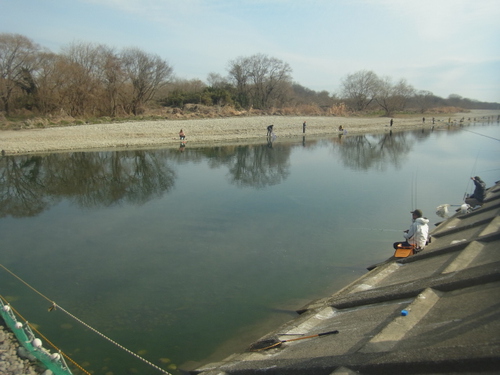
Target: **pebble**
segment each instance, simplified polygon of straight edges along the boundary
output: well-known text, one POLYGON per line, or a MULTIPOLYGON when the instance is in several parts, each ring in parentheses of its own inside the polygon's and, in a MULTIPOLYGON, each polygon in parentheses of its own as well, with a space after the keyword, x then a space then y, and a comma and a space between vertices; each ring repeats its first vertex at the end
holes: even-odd
POLYGON ((5 375, 33 375, 44 374, 47 370, 28 360, 21 358, 18 354, 19 350, 25 353, 13 333, 9 332, 0 319, 0 374, 5 375))

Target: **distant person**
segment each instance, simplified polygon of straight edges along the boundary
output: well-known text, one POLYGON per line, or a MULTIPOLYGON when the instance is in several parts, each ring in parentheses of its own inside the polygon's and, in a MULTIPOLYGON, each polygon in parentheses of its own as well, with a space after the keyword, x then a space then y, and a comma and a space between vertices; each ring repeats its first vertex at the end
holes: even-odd
POLYGON ((273 129, 274 125, 269 125, 267 128, 267 137, 271 137, 273 133, 273 129))
POLYGON ((393 120, 391 117, 390 123, 390 127, 394 126, 393 125, 393 120))
POLYGON ((425 117, 422 118, 423 123, 425 123, 425 117))
POLYGON ((482 179, 478 176, 474 176, 476 177, 471 177, 474 183, 475 187, 474 194, 470 195, 465 199, 465 203, 469 204, 472 207, 478 206, 482 206, 484 202, 486 186, 485 182, 481 180, 482 179))
POLYGON ((423 250, 427 243, 428 239, 429 227, 428 228, 429 219, 424 218, 421 210, 418 209, 411 212, 412 216, 412 223, 409 229, 405 231, 403 236, 406 240, 403 242, 395 242, 393 245, 394 249, 406 246, 413 246, 417 252, 423 250))
POLYGON ((303 133, 307 132, 306 131, 306 121, 304 121, 303 124, 303 133))
POLYGON ((338 129, 339 131, 339 132, 344 130, 344 129, 342 125, 340 125, 338 129))
POLYGON ((179 133, 180 140, 184 140, 185 138, 185 134, 182 129, 181 129, 179 133))

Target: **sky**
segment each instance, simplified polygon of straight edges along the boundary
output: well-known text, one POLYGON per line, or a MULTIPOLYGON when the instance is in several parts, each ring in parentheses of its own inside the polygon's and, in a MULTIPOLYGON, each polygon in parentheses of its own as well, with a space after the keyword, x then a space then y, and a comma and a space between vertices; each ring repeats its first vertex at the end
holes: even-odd
POLYGON ((170 64, 176 77, 183 79, 199 79, 205 82, 210 72, 226 76, 229 62, 238 58, 261 54, 279 59, 290 65, 294 82, 313 90, 338 94, 346 75, 369 69, 381 77, 389 77, 395 82, 403 78, 417 90, 425 90, 444 98, 452 94, 475 100, 500 103, 500 0, 0 0, 0 33, 20 34, 57 54, 73 43, 102 44, 119 50, 135 46, 147 53, 159 56, 170 64))

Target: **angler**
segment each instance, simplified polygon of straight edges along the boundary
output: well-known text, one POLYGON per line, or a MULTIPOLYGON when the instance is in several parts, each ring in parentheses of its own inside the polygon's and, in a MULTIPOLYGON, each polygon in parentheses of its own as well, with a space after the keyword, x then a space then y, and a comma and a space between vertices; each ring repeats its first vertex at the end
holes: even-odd
POLYGON ((411 212, 412 216, 412 223, 409 229, 404 232, 404 238, 407 240, 403 242, 396 242, 392 245, 396 251, 401 248, 406 249, 412 250, 416 253, 424 249, 427 243, 428 239, 429 229, 428 225, 429 221, 428 219, 423 217, 422 211, 418 209, 411 212))

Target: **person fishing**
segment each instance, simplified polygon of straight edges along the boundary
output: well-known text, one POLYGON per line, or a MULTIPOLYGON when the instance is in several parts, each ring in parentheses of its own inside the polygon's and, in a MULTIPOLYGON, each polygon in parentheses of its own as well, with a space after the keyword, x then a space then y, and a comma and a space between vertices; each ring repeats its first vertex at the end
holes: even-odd
POLYGON ((468 195, 465 200, 465 203, 471 206, 471 207, 482 206, 484 202, 486 191, 485 193, 486 187, 485 181, 484 183, 479 176, 474 176, 476 177, 471 177, 471 179, 474 183, 475 187, 474 193, 472 195, 468 195))
POLYGON ((404 238, 407 240, 403 242, 396 242, 393 244, 394 250, 403 247, 409 247, 413 246, 416 252, 423 250, 427 243, 428 239, 429 229, 428 225, 429 221, 428 219, 423 217, 422 210, 417 209, 411 212, 412 216, 412 223, 409 229, 404 231, 404 238))
POLYGON ((273 133, 273 129, 274 125, 270 125, 268 126, 267 127, 267 137, 271 137, 273 133))
POLYGON ((182 128, 179 133, 180 140, 184 140, 185 138, 185 134, 182 128))

